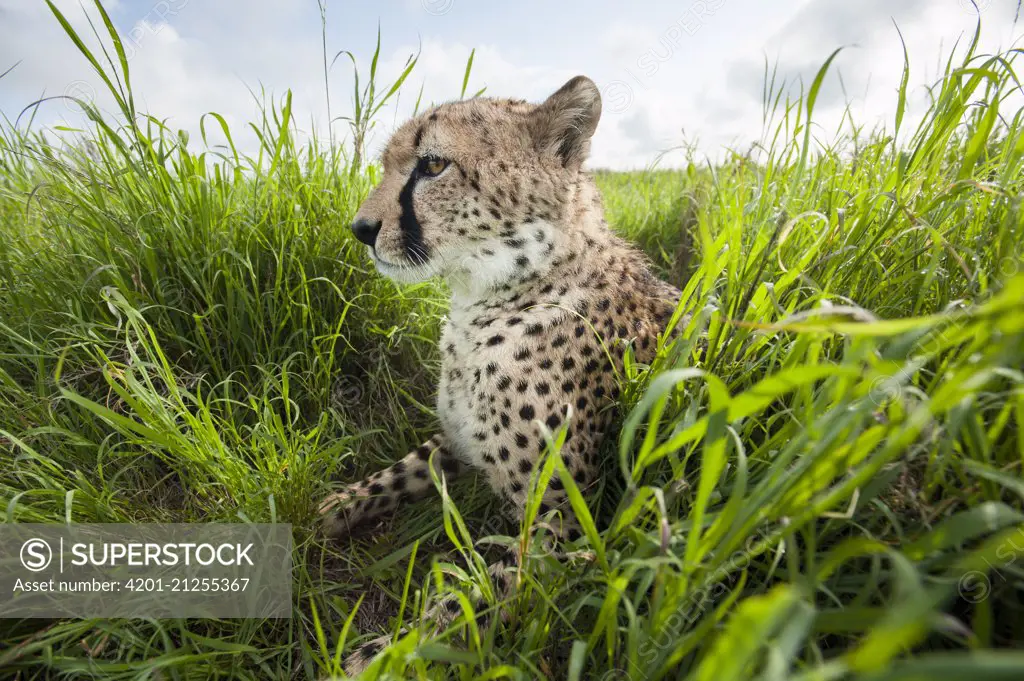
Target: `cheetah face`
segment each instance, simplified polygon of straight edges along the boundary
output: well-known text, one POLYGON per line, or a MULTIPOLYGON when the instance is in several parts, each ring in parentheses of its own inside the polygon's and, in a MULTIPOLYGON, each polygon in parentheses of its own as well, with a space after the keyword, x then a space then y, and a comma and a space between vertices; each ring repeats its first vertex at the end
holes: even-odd
POLYGON ((383 151, 383 178, 361 206, 352 227, 357 238, 365 244, 379 272, 398 281, 410 283, 436 276, 446 277, 454 287, 484 288, 542 268, 570 223, 567 211, 601 111, 600 94, 593 82, 582 76, 572 79, 541 104, 482 98, 444 104, 407 122, 396 131, 383 151))

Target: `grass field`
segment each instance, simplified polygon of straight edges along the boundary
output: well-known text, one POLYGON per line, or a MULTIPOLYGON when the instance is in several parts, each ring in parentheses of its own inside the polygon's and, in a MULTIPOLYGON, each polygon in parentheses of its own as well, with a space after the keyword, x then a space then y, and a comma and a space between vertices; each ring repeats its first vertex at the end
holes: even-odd
MULTIPOLYGON (((1024 114, 1005 101, 1018 86, 1012 53, 990 58, 970 52, 950 63, 919 129, 863 130, 836 138, 811 125, 817 81, 797 101, 768 95, 769 133, 760 148, 712 166, 696 157, 682 170, 597 174, 611 225, 647 250, 661 274, 683 288, 689 330, 650 367, 630 366, 623 377, 623 430, 603 453, 607 474, 585 521, 592 562, 561 562, 539 555, 525 562, 509 620, 487 629, 461 625, 432 643, 415 632, 396 643, 382 665, 399 677, 645 680, 1024 679, 1024 162, 1024 114)), ((399 287, 377 276, 346 228, 377 174, 372 166, 360 173, 319 141, 300 146, 286 100, 255 122, 264 146, 248 156, 229 147, 210 151, 134 111, 130 89, 114 85, 120 117, 92 112, 90 130, 72 147, 8 121, 0 127, 0 495, 6 522, 288 522, 295 528, 294 615, 290 620, 0 620, 0 678, 313 679, 337 672, 341 650, 414 619, 426 591, 488 589, 481 540, 533 542, 500 518, 485 485, 459 481, 446 499, 421 501, 377 535, 330 547, 317 535, 315 507, 334 481, 351 480, 401 456, 432 433, 439 324, 447 306, 442 284, 399 287)), ((126 79, 113 47, 106 75, 126 79)), ((541 477, 557 474, 552 455, 541 477)))

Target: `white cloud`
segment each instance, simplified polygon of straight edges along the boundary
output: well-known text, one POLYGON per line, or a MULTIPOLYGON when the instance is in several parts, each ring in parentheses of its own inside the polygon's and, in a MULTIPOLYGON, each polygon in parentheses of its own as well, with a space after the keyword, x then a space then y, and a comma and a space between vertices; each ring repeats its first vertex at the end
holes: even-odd
MULTIPOLYGON (((717 157, 724 146, 743 151, 762 136, 762 96, 766 58, 770 70, 777 64, 778 77, 792 94, 810 86, 815 74, 834 48, 843 47, 824 82, 814 118, 820 134, 828 140, 838 129, 848 102, 855 121, 870 128, 882 121, 891 130, 903 64, 903 48, 896 26, 901 30, 911 61, 911 101, 904 128, 911 128, 927 108, 927 86, 942 75, 937 63, 959 41, 961 54, 974 31, 977 15, 965 9, 966 0, 935 2, 916 0, 898 5, 877 0, 854 4, 841 0, 813 0, 788 16, 776 13, 749 42, 718 24, 719 16, 710 17, 688 40, 667 41, 664 29, 656 43, 636 43, 633 54, 640 56, 620 70, 615 82, 628 89, 629 105, 607 115, 595 144, 595 163, 630 167, 643 165, 657 149, 667 149, 684 141, 699 140, 701 152, 717 157), (708 36, 730 40, 728 51, 713 52, 709 46, 695 52, 692 41, 708 36)), ((983 4, 983 32, 978 51, 991 53, 1008 47, 1024 33, 1013 21, 1017 0, 989 0, 983 4)), ((613 29, 603 38, 610 45, 620 45, 624 36, 643 36, 651 32, 633 26, 613 29)), ((680 160, 682 155, 669 156, 665 161, 680 160)))
MULTIPOLYGON (((168 0, 157 3, 121 35, 128 63, 137 109, 165 121, 173 129, 186 129, 198 142, 201 116, 212 110, 224 116, 238 142, 250 151, 256 147, 255 136, 246 130, 245 123, 257 120, 258 107, 248 88, 258 92, 265 85, 268 95, 282 96, 287 89, 293 89, 298 124, 308 128, 311 114, 321 129, 326 128, 321 54, 311 40, 296 40, 272 29, 286 19, 251 5, 224 26, 249 26, 247 35, 224 30, 223 40, 212 41, 197 37, 182 20, 199 7, 189 6, 186 0, 168 0), (271 36, 260 44, 249 40, 252 34, 271 36)), ((0 0, 0 64, 22 61, 3 84, 22 96, 4 111, 10 116, 42 93, 51 96, 71 95, 92 101, 107 113, 115 114, 115 103, 104 85, 43 4, 0 0)), ((37 120, 44 125, 83 123, 79 107, 70 101, 60 99, 40 106, 37 120)), ((80 5, 72 0, 61 0, 57 5, 98 57, 103 59, 99 44, 93 37, 80 5)), ((210 143, 223 142, 217 126, 207 127, 216 131, 210 143)), ((108 12, 114 9, 113 3, 105 2, 108 12)), ((285 14, 287 8, 277 8, 277 15, 285 14)), ((267 8, 277 3, 262 2, 267 8)))
MULTIPOLYGON (((468 58, 473 48, 466 44, 428 40, 423 43, 418 63, 403 92, 401 102, 382 113, 380 130, 373 141, 379 146, 388 133, 400 124, 411 114, 419 88, 423 85, 423 106, 457 98, 460 92, 468 58)), ((471 75, 467 89, 467 97, 486 87, 485 96, 519 98, 537 101, 542 100, 576 73, 569 69, 551 68, 515 64, 505 57, 500 49, 492 45, 481 45, 476 47, 471 75)), ((417 50, 412 45, 396 48, 389 58, 381 61, 382 84, 390 84, 400 74, 408 56, 417 50)))
MULTIPOLYGON (((936 79, 939 51, 967 41, 976 21, 962 0, 914 0, 900 4, 871 0, 853 5, 843 0, 790 0, 767 6, 741 0, 709 0, 680 8, 668 3, 655 12, 627 16, 622 6, 599 10, 616 13, 602 33, 563 36, 574 49, 567 55, 525 35, 474 44, 469 30, 461 40, 425 35, 419 63, 397 100, 381 112, 370 150, 378 149, 389 131, 411 112, 422 82, 425 103, 457 97, 471 47, 477 48, 469 92, 486 85, 488 95, 540 100, 581 70, 596 80, 605 95, 605 112, 593 145, 592 166, 627 168, 647 166, 659 152, 699 139, 701 151, 713 155, 726 144, 743 150, 762 134, 761 90, 765 57, 791 85, 809 80, 834 47, 845 46, 823 88, 816 120, 826 136, 834 130, 849 99, 857 120, 870 125, 879 120, 891 123, 902 66, 902 44, 890 17, 894 14, 911 56, 913 105, 919 113, 926 96, 922 85, 936 79), (694 24, 695 8, 703 10, 694 24)), ((254 149, 255 139, 243 126, 258 114, 249 88, 279 97, 290 87, 297 124, 306 131, 314 125, 325 138, 327 119, 318 18, 315 4, 299 13, 292 5, 271 0, 226 0, 216 3, 165 0, 148 8, 123 28, 139 107, 198 138, 200 116, 211 110, 225 116, 242 148, 254 149)), ((0 105, 9 116, 38 96, 70 93, 94 98, 109 111, 113 103, 43 3, 0 0, 0 72, 20 58, 23 62, 1 82, 0 105)), ((1013 21, 1017 0, 982 0, 984 28, 981 51, 1007 48, 1023 29, 1013 21)), ((340 58, 330 73, 333 115, 350 112, 351 79, 350 63, 340 58)), ((398 76, 416 44, 386 49, 378 73, 383 84, 398 76)), ((39 122, 50 124, 75 116, 75 107, 52 101, 41 110, 39 122)), ((423 19, 422 0, 407 0, 389 22, 423 19)), ((75 0, 57 2, 80 31, 90 32, 75 0)), ((451 17, 427 16, 426 31, 443 26, 451 17)), ((336 139, 345 138, 346 124, 336 122, 336 139)), ((364 78, 370 55, 358 54, 364 78)), ((681 153, 665 159, 678 164, 681 153)))

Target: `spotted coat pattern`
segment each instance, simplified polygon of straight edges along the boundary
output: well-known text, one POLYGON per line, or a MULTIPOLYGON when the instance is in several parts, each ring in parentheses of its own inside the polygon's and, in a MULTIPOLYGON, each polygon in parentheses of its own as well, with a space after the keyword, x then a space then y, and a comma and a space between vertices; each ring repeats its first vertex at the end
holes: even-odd
MULTIPOLYGON (((494 492, 510 502, 502 505, 521 515, 531 476, 546 446, 542 429, 568 428, 562 456, 577 485, 586 491, 600 476, 597 452, 611 425, 624 353, 629 346, 640 363, 652 361, 659 337, 678 304, 680 291, 652 275, 647 258, 609 231, 594 180, 581 168, 600 114, 600 95, 591 80, 577 76, 540 105, 508 100, 476 99, 445 104, 410 120, 396 131, 383 153, 383 180, 362 205, 353 228, 381 273, 403 283, 443 276, 453 293, 441 341, 442 362, 437 407, 441 431, 395 464, 326 498, 320 507, 328 533, 339 536, 433 489, 429 464, 450 479, 469 467, 482 470, 494 492)), ((572 540, 578 531, 557 475, 545 491, 541 513, 558 510, 560 533, 572 540)), ((356 657, 368 658, 380 646, 372 643, 356 657)))

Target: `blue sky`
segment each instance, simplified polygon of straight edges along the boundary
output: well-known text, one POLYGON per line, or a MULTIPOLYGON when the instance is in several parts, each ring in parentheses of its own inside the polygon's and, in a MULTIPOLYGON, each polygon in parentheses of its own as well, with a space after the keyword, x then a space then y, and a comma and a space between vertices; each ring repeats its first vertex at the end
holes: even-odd
MULTIPOLYGON (((385 78, 397 74, 409 53, 421 49, 421 60, 399 102, 383 112, 371 146, 377 149, 392 127, 410 112, 421 83, 427 101, 441 101, 458 96, 465 61, 474 46, 478 51, 470 89, 487 86, 487 94, 539 100, 577 72, 592 76, 605 95, 605 112, 593 145, 592 166, 624 168, 644 167, 664 151, 688 142, 712 157, 728 146, 745 149, 762 135, 761 86, 765 58, 791 83, 807 82, 833 49, 846 47, 823 90, 818 119, 823 134, 832 134, 848 101, 857 120, 868 125, 891 120, 903 60, 897 24, 912 56, 914 112, 926 102, 923 85, 937 76, 939 54, 969 37, 980 12, 983 22, 983 52, 1024 45, 1024 25, 1017 20, 1017 0, 861 0, 773 0, 698 0, 634 2, 581 1, 500 3, 469 0, 394 0, 371 3, 327 1, 327 51, 352 50, 365 68, 372 52, 379 23, 383 39, 381 70, 385 78)), ((244 126, 256 113, 248 88, 262 88, 279 95, 292 88, 299 125, 326 130, 327 121, 317 0, 109 0, 105 4, 126 40, 135 90, 143 109, 198 137, 199 117, 209 110, 223 114, 246 146, 244 126)), ((0 0, 0 72, 21 61, 0 83, 0 111, 12 118, 39 96, 71 93, 109 106, 98 80, 61 31, 41 0, 0 0)), ((329 77, 333 115, 350 112, 351 73, 347 61, 338 61, 329 77)), ((77 121, 75 105, 54 100, 39 111, 38 126, 77 121)), ((78 0, 61 0, 57 3, 78 26, 88 29, 78 0)), ((669 165, 683 158, 679 152, 664 157, 669 165)), ((347 129, 338 122, 334 131, 341 140, 347 129)))

